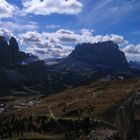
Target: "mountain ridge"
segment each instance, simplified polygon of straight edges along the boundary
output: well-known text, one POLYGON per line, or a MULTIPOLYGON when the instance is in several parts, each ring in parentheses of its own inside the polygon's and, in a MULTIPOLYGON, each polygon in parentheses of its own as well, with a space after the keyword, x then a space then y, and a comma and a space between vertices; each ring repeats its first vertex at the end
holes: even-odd
POLYGON ((115 77, 119 74, 119 76, 124 76, 125 78, 130 77, 134 77, 136 72, 137 77, 140 72, 138 71, 131 71, 131 70, 127 61, 124 53, 119 50, 119 46, 115 43, 111 41, 95 43, 94 44, 86 43, 76 46, 75 50, 67 57, 57 61, 52 59, 47 62, 46 60, 40 60, 35 56, 26 53, 19 50, 18 43, 14 37, 11 37, 9 44, 5 41, 4 37, 1 37, 0 44, 0 53, 2 54, 0 57, 1 62, 0 71, 0 78, 1 76, 0 84, 0 88, 12 88, 27 86, 36 86, 40 83, 40 89, 43 94, 45 89, 48 94, 57 92, 60 90, 64 90, 80 84, 84 83, 88 81, 92 81, 103 78, 107 75, 111 75, 115 77), (15 76, 15 79, 13 79, 12 72, 15 76), (54 60, 53 63, 50 62, 54 60), (4 64, 3 62, 4 59, 4 64), (2 82, 5 81, 7 82, 2 82))

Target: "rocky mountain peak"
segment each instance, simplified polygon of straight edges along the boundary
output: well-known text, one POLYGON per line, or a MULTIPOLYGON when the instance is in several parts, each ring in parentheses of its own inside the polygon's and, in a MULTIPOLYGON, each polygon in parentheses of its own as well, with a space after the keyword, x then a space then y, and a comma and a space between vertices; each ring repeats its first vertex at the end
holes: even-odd
POLYGON ((5 37, 1 36, 0 39, 0 90, 9 88, 21 86, 25 84, 29 85, 30 84, 34 83, 35 84, 43 82, 46 80, 46 70, 45 66, 44 61, 40 61, 34 56, 26 53, 19 50, 18 42, 17 42, 16 38, 12 37, 10 38, 9 43, 6 41, 5 37))
POLYGON ((11 37, 9 42, 9 46, 14 48, 18 50, 19 52, 19 47, 17 41, 14 37, 11 37))
POLYGON ((66 58, 67 61, 71 60, 70 62, 78 61, 88 65, 93 66, 101 65, 113 68, 117 70, 124 70, 128 69, 129 65, 127 61, 124 53, 120 50, 119 51, 119 47, 115 42, 111 41, 108 41, 104 42, 100 42, 92 44, 88 43, 84 43, 80 45, 76 46, 75 50, 66 58))
MULTIPOLYGON (((8 66, 12 64, 15 64, 20 63, 26 59, 30 59, 30 55, 29 55, 25 53, 20 51, 19 48, 18 43, 16 39, 17 38, 11 37, 8 44, 8 40, 7 42, 5 38, 6 37, 0 36, 0 66, 8 66)), ((33 60, 33 57, 32 58, 33 60)))

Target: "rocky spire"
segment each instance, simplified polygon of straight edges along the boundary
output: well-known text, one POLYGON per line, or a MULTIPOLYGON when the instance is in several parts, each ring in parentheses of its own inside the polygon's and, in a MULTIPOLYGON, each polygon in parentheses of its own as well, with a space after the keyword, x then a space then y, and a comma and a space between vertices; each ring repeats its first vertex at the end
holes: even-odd
POLYGON ((9 47, 8 44, 3 36, 0 36, 0 66, 3 66, 9 64, 11 60, 11 52, 9 47))
POLYGON ((9 43, 10 48, 11 50, 12 62, 14 63, 18 62, 19 58, 19 47, 17 41, 14 37, 11 37, 9 43))
POLYGON ((19 52, 19 47, 17 41, 14 37, 11 37, 9 42, 9 46, 13 48, 11 49, 15 49, 15 51, 19 52))

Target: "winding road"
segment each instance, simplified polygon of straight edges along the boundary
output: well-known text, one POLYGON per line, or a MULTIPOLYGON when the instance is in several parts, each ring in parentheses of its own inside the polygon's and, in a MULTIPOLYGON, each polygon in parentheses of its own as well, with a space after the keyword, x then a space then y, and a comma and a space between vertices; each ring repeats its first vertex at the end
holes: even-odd
MULTIPOLYGON (((53 119, 58 119, 54 115, 52 111, 52 109, 51 109, 52 105, 50 105, 48 106, 48 109, 50 113, 50 115, 53 119)), ((54 105, 54 104, 53 104, 54 105)))

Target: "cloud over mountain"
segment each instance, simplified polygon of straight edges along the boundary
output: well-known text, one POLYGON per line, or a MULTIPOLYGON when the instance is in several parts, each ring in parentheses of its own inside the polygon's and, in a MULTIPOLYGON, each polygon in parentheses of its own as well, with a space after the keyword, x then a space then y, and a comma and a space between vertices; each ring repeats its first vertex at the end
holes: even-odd
POLYGON ((18 37, 20 38, 20 43, 23 45, 27 45, 28 47, 26 49, 27 52, 32 53, 39 56, 40 58, 55 57, 66 57, 74 48, 70 46, 66 46, 59 41, 55 36, 53 38, 53 33, 44 33, 32 32, 28 32, 24 34, 22 34, 18 37))
POLYGON ((6 28, 0 28, 0 36, 4 36, 8 41, 12 35, 13 37, 13 33, 9 30, 6 28))
POLYGON ((40 33, 35 31, 33 32, 27 32, 24 34, 22 34, 19 36, 20 42, 22 45, 26 45, 28 46, 26 50, 26 51, 31 52, 38 55, 42 57, 42 55, 46 56, 47 53, 50 57, 64 57, 68 55, 73 50, 75 45, 77 44, 86 43, 95 43, 99 42, 110 41, 108 40, 114 41, 121 46, 126 45, 128 42, 121 36, 113 34, 109 35, 101 36, 103 35, 97 35, 93 36, 92 33, 93 30, 86 29, 82 29, 79 33, 74 32, 74 31, 62 29, 60 29, 55 32, 44 32, 40 33))
MULTIPOLYGON (((44 32, 40 33, 36 31, 29 31, 22 34, 19 34, 18 38, 20 43, 20 46, 25 46, 25 50, 28 52, 38 56, 41 58, 56 57, 65 57, 69 55, 73 50, 75 45, 85 43, 95 43, 99 42, 112 41, 116 42, 119 46, 121 46, 123 53, 124 51, 126 55, 129 60, 138 60, 140 57, 140 44, 137 45, 129 44, 130 43, 126 40, 125 40, 123 36, 115 35, 116 34, 106 35, 93 35, 93 31, 95 30, 89 29, 82 29, 78 32, 77 32, 70 30, 62 29, 60 29, 55 32, 44 32)), ((0 36, 4 36, 7 40, 14 34, 11 31, 6 28, 0 28, 0 36)))

